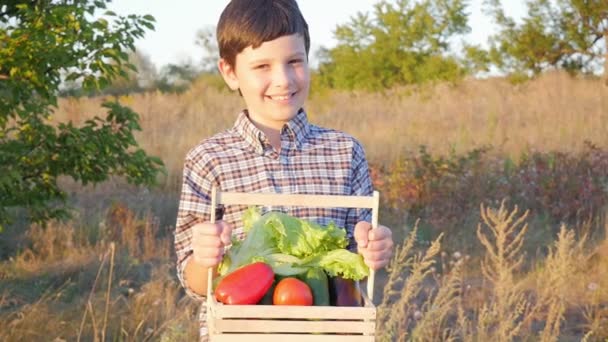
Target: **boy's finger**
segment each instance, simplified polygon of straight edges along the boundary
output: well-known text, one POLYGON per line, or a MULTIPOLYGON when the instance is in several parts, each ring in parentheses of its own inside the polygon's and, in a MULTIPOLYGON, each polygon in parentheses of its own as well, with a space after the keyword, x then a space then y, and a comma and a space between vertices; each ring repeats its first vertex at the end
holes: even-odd
POLYGON ((219 264, 220 260, 218 257, 212 257, 196 256, 196 255, 192 257, 194 257, 194 261, 201 266, 210 267, 217 266, 215 265, 219 264))
POLYGON ((376 270, 385 266, 389 263, 392 256, 391 252, 386 250, 380 251, 372 251, 366 250, 364 253, 364 261, 366 265, 375 270, 376 270))
POLYGON ((356 240, 358 247, 363 248, 367 247, 368 242, 369 238, 368 236, 369 232, 371 229, 371 224, 367 222, 363 221, 360 221, 362 222, 358 222, 355 226, 354 233, 355 242, 356 240))
POLYGON ((221 248, 208 248, 202 249, 196 252, 195 256, 199 257, 200 258, 220 258, 224 253, 223 248, 219 247, 221 248))
POLYGON ((198 237, 193 239, 192 243, 195 247, 200 248, 219 248, 223 246, 223 244, 222 240, 218 237, 214 236, 200 236, 198 237))
POLYGON ((219 221, 221 222, 218 222, 221 228, 221 234, 220 236, 222 241, 225 246, 227 246, 231 244, 232 236, 232 227, 228 222, 224 221, 219 221))
POLYGON ((370 240, 366 248, 370 251, 375 252, 380 251, 391 250, 392 248, 392 241, 388 240, 378 240, 374 241, 370 240))
POLYGON ((391 239, 392 241, 392 234, 391 230, 383 226, 379 226, 377 229, 373 229, 369 232, 368 236, 370 241, 379 240, 391 239))
POLYGON ((204 223, 200 223, 196 224, 192 227, 194 234, 203 235, 219 236, 221 233, 221 227, 218 225, 206 222, 204 223))

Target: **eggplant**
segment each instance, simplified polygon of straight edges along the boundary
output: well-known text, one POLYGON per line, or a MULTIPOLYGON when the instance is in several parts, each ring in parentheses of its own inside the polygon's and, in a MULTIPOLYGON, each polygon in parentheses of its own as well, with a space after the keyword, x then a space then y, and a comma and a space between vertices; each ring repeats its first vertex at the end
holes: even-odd
POLYGON ((345 279, 341 277, 329 277, 329 285, 330 305, 335 306, 342 306, 359 307, 363 306, 363 297, 358 282, 350 279, 345 279))

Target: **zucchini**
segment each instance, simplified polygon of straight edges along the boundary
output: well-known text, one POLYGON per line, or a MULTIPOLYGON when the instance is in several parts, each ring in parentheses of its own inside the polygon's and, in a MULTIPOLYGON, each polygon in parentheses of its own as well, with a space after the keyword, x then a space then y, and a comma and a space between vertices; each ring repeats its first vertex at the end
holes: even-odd
POLYGON ((310 287, 313 294, 313 306, 329 306, 330 302, 329 289, 328 278, 325 272, 321 268, 315 267, 310 267, 308 271, 300 275, 299 278, 303 281, 310 287))

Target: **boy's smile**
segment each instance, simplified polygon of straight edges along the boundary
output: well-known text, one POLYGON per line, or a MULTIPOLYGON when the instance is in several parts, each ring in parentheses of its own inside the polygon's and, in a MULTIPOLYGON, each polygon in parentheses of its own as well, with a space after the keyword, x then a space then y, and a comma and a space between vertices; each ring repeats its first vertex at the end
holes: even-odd
POLYGON ((304 103, 308 95, 310 79, 307 57, 304 40, 300 34, 295 34, 280 37, 263 43, 258 48, 247 47, 236 56, 235 66, 230 66, 225 60, 220 60, 219 65, 220 72, 232 90, 240 89, 246 104, 250 119, 255 123, 264 127, 279 130, 286 123, 295 116, 304 103))

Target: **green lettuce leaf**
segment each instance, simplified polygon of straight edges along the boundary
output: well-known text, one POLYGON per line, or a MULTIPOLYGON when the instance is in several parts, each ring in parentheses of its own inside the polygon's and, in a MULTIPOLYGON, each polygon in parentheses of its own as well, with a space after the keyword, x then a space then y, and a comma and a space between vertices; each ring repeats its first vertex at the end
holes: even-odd
POLYGON ((273 229, 278 249, 283 253, 289 254, 301 258, 333 250, 339 248, 345 248, 348 244, 345 230, 338 227, 332 222, 328 226, 324 227, 306 220, 302 220, 286 214, 278 212, 272 212, 264 216, 266 228, 273 229))
POLYGON ((277 275, 288 276, 298 275, 305 272, 310 268, 319 267, 332 276, 340 276, 347 279, 361 280, 368 275, 368 268, 364 263, 361 255, 349 251, 345 249, 348 244, 345 230, 331 223, 326 227, 279 212, 271 212, 261 215, 259 209, 249 208, 243 214, 244 230, 248 233, 243 241, 233 241, 233 245, 226 253, 222 262, 218 268, 218 273, 223 276, 242 266, 258 261, 262 261, 268 263, 277 275))
POLYGON ((369 275, 369 269, 365 263, 362 255, 343 249, 336 249, 331 251, 313 256, 304 260, 300 265, 304 267, 320 267, 330 276, 339 276, 346 279, 361 280, 369 275))

